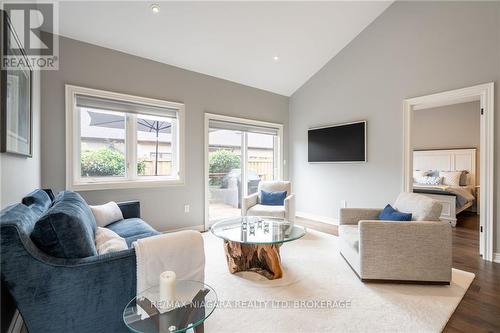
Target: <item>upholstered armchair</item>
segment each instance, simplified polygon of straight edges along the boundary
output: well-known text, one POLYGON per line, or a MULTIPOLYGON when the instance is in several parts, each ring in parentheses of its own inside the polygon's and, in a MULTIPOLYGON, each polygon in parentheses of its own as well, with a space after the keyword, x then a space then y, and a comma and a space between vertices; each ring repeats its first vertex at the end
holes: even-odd
POLYGON ((339 233, 340 253, 363 282, 387 280, 397 282, 428 283, 437 284, 449 284, 451 280, 452 256, 451 224, 439 220, 442 208, 440 203, 428 197, 412 193, 401 193, 395 202, 394 208, 401 212, 412 213, 412 221, 380 221, 378 217, 382 209, 350 208, 344 208, 340 209, 339 233))
POLYGON ((283 218, 293 223, 295 218, 295 197, 291 190, 291 181, 260 181, 257 192, 244 198, 242 208, 242 214, 245 216, 262 216, 283 218), (263 190, 269 192, 286 191, 287 193, 283 206, 270 206, 261 204, 261 191, 263 190))

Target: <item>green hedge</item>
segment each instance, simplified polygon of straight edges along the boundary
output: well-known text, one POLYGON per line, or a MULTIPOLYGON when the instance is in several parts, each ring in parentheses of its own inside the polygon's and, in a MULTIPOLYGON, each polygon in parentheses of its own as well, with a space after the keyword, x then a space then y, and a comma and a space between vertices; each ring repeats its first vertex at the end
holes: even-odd
MULTIPOLYGON (((81 157, 81 176, 86 177, 125 176, 125 158, 123 153, 113 148, 106 147, 104 148, 100 148, 96 150, 82 152, 81 157)), ((137 168, 138 175, 145 175, 145 161, 138 161, 137 168)))
POLYGON ((96 150, 82 152, 81 157, 81 176, 93 177, 116 176, 123 176, 125 173, 125 161, 124 154, 113 148, 101 148, 96 150))
MULTIPOLYGON (((227 173, 233 169, 240 168, 240 156, 231 151, 227 150, 217 150, 209 155, 209 173, 227 173)), ((222 182, 222 178, 210 178, 210 185, 216 186, 220 186, 222 182)))

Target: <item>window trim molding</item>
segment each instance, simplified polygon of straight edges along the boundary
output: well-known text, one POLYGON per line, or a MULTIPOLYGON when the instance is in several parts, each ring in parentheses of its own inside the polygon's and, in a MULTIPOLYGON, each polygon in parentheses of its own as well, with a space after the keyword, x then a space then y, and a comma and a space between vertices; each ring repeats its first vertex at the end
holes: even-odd
MULTIPOLYGON (((185 184, 185 105, 181 103, 149 98, 126 94, 95 89, 67 84, 65 86, 65 113, 66 117, 65 121, 66 133, 66 189, 71 190, 84 191, 114 189, 139 188, 146 188, 172 186, 180 186, 185 184), (178 170, 178 177, 175 178, 167 176, 153 179, 126 179, 103 181, 94 183, 90 182, 81 183, 76 181, 77 170, 80 166, 73 162, 78 158, 79 150, 76 145, 77 135, 79 135, 79 117, 76 111, 76 95, 87 95, 95 97, 105 98, 144 104, 159 107, 171 108, 177 109, 177 126, 178 133, 177 137, 178 141, 176 147, 177 151, 176 158, 176 162, 178 170)), ((126 140, 128 140, 130 135, 130 129, 126 133, 126 140)), ((127 154, 134 149, 127 148, 127 154)), ((127 121, 126 128, 130 127, 127 121)))

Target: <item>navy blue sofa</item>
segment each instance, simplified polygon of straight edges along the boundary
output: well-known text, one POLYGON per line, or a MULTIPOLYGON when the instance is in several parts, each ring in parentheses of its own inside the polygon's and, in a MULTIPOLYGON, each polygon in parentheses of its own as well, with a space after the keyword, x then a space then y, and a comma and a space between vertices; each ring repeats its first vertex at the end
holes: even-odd
MULTIPOLYGON (((1 246, 1 278, 14 300, 30 333, 67 332, 128 332, 122 320, 123 309, 136 294, 136 260, 134 248, 97 256, 94 243, 95 221, 86 202, 76 192, 61 192, 55 198, 50 190, 36 190, 24 198, 22 203, 12 205, 2 210, 0 214, 1 246), (74 227, 74 218, 80 221, 74 229, 59 229, 63 225, 74 227), (83 256, 86 252, 94 255, 83 256), (60 241, 67 243, 61 247, 60 241), (67 244, 76 244, 72 248, 67 244)), ((127 240, 129 247, 134 240, 160 234, 140 218, 140 204, 136 201, 118 203, 125 219, 106 226, 127 240)))

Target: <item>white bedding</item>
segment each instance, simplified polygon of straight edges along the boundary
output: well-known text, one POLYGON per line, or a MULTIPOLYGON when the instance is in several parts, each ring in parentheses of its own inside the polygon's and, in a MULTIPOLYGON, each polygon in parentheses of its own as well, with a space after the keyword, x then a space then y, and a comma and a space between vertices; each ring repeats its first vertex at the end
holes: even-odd
POLYGON ((419 189, 426 190, 424 189, 446 191, 457 195, 457 208, 460 208, 471 202, 476 199, 473 194, 474 187, 470 185, 464 186, 460 186, 436 185, 432 185, 416 184, 416 183, 412 185, 414 188, 419 189))
POLYGON ((439 190, 443 190, 443 191, 447 190, 450 186, 446 185, 434 185, 424 184, 414 183, 413 186, 413 188, 424 189, 439 190))

